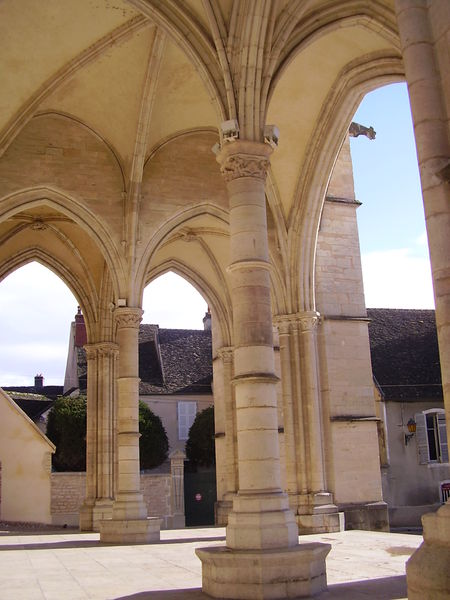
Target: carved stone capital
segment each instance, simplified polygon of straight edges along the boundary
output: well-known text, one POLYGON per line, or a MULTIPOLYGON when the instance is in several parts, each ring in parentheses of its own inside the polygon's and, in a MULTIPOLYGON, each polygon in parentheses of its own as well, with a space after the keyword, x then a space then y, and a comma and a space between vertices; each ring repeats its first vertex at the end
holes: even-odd
POLYGON ((84 347, 86 353, 86 357, 87 361, 94 360, 97 356, 97 344, 86 344, 82 347, 84 347))
POLYGON ((292 322, 290 318, 286 318, 285 316, 281 317, 280 316, 275 318, 275 325, 277 326, 278 332, 280 336, 287 335, 291 334, 291 324, 292 322))
POLYGON ((225 363, 232 363, 233 357, 233 348, 228 346, 225 346, 217 350, 217 356, 225 363))
POLYGON ((112 342, 105 342, 97 344, 98 355, 103 358, 115 358, 118 354, 119 350, 118 345, 112 342))
POLYGON ((100 342, 96 343, 83 345, 86 352, 86 356, 87 360, 92 360, 99 357, 114 357, 118 355, 118 345, 112 342, 100 342))
POLYGON ((277 315, 274 319, 274 321, 277 326, 280 335, 286 335, 295 330, 303 332, 313 331, 317 326, 320 320, 320 313, 313 311, 304 311, 306 312, 301 312, 282 315, 277 315))
POLYGON ((143 310, 139 308, 123 307, 117 307, 114 312, 114 318, 119 328, 139 328, 140 323, 142 319, 143 314, 143 310))
POLYGON ((270 162, 269 157, 273 149, 267 144, 244 141, 235 141, 224 146, 217 159, 221 166, 221 173, 227 183, 240 178, 249 177, 265 181, 270 162))
POLYGON ((310 312, 298 313, 298 321, 299 327, 301 332, 310 332, 316 329, 320 319, 320 314, 316 312, 312 311, 310 312))

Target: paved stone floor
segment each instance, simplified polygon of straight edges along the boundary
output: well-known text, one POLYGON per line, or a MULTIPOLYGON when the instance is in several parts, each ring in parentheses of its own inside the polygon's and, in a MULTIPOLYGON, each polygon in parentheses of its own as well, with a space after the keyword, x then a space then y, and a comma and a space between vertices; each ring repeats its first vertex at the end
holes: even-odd
MULTIPOLYGON (((224 544, 225 532, 224 528, 210 528, 161 531, 161 543, 151 545, 119 546, 100 544, 98 534, 80 533, 68 530, 54 531, 6 531, 0 527, 0 600, 183 600, 205 600, 209 597, 201 592, 201 564, 194 552, 195 547, 224 544)), ((360 531, 349 531, 333 534, 302 536, 299 541, 323 541, 333 544, 327 562, 328 591, 316 596, 316 600, 398 600, 406 597, 405 562, 422 540, 421 536, 360 531)))

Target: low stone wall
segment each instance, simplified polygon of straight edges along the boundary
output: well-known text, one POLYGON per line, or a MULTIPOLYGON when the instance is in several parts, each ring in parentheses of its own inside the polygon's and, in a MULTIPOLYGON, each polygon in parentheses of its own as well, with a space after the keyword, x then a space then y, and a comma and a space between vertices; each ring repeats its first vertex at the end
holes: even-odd
POLYGON ((79 509, 85 497, 86 479, 86 474, 83 472, 55 472, 51 474, 51 509, 52 524, 57 525, 78 526, 79 520, 79 509))
MULTIPOLYGON (((167 472, 147 473, 141 473, 141 488, 148 511, 148 516, 161 518, 161 529, 184 527, 183 461, 184 457, 180 452, 171 456, 170 466, 167 472)), ((79 526, 79 511, 85 497, 86 477, 85 472, 52 472, 51 477, 51 508, 52 524, 56 525, 79 526)))

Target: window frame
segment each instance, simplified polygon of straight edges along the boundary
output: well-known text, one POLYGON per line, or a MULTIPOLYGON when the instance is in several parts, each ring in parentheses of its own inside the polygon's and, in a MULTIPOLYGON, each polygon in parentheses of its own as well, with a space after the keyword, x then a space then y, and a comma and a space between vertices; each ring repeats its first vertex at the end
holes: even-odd
POLYGON ((419 464, 449 464, 449 459, 445 409, 433 408, 415 414, 416 428, 416 436, 418 452, 419 464), (432 452, 434 448, 436 456, 432 458, 432 452), (430 428, 430 417, 434 419, 430 428), (430 432, 433 432, 433 438, 430 440, 430 432))
POLYGON ((177 403, 178 437, 179 441, 187 441, 189 436, 189 431, 195 418, 197 414, 197 401, 179 400, 177 403), (183 412, 186 407, 186 414, 183 414, 183 412), (186 418, 188 422, 183 422, 186 418))

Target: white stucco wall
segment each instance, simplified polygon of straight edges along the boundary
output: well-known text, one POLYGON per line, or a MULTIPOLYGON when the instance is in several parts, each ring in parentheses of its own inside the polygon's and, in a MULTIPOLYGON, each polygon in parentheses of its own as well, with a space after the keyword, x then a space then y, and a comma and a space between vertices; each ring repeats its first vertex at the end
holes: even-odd
POLYGON ((3 521, 19 521, 51 524, 50 502, 51 494, 50 474, 51 470, 51 455, 54 451, 54 446, 42 433, 38 428, 0 387, 0 461, 2 468, 2 475, 0 516, 3 521))
POLYGON ((405 434, 408 433, 407 422, 417 413, 426 410, 443 408, 443 403, 436 401, 424 402, 386 402, 386 410, 389 456, 389 465, 382 469, 383 499, 388 503, 391 527, 420 527, 421 523, 420 519, 423 514, 437 509, 440 505, 439 487, 441 481, 450 479, 450 465, 446 463, 419 464, 417 441, 415 434, 405 446, 405 434))

